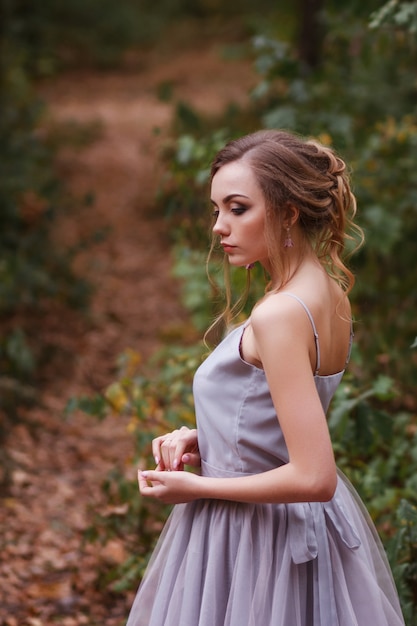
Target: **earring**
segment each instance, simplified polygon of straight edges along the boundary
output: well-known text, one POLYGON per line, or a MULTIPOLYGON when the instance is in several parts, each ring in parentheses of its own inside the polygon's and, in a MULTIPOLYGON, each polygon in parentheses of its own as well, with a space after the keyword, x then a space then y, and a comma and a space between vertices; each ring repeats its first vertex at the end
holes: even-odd
POLYGON ((247 264, 245 267, 246 270, 251 270, 255 265, 255 263, 249 263, 251 264, 247 264))
POLYGON ((290 228, 291 227, 287 226, 286 231, 286 237, 284 242, 284 246, 285 248, 289 248, 294 247, 294 243, 291 237, 290 228))

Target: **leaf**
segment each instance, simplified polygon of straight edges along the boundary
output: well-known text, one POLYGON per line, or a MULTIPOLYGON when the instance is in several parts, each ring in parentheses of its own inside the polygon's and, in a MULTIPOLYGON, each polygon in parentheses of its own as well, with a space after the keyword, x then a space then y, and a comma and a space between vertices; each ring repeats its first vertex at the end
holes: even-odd
POLYGON ((408 500, 402 499, 398 511, 398 517, 402 520, 413 525, 417 525, 417 507, 409 502, 408 500))
POLYGON ((391 398, 395 396, 393 387, 395 382, 391 378, 387 376, 382 375, 378 377, 373 386, 373 390, 377 398, 381 400, 386 400, 391 398))

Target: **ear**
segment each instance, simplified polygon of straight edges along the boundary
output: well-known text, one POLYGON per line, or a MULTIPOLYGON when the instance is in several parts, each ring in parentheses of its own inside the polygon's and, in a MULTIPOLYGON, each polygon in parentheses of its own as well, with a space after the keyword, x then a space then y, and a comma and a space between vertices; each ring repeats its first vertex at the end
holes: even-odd
POLYGON ((299 208, 292 204, 288 204, 286 213, 285 217, 284 226, 286 228, 294 226, 298 220, 299 218, 300 212, 299 208))

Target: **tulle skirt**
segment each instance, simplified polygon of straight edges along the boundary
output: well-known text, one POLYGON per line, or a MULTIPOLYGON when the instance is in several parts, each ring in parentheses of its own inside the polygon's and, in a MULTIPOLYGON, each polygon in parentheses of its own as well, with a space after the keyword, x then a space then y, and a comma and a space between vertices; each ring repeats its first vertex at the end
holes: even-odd
POLYGON ((404 626, 396 591, 385 555, 372 523, 349 483, 340 475, 335 497, 328 503, 264 504, 248 504, 214 500, 200 500, 175 507, 164 528, 132 607, 127 626, 404 626))

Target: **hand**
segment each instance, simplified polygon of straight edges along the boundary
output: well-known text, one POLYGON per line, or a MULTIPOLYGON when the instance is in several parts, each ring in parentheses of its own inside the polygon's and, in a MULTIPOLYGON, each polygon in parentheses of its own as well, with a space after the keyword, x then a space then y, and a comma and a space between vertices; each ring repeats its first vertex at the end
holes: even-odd
POLYGON ((157 466, 156 469, 162 471, 166 470, 171 471, 184 469, 184 465, 188 465, 198 467, 201 465, 201 461, 198 448, 197 429, 191 429, 183 427, 179 429, 155 439, 152 441, 152 451, 157 466))
POLYGON ((143 471, 139 470, 138 475, 139 489, 142 496, 147 497, 151 497, 165 504, 178 504, 192 501, 200 497, 199 490, 199 481, 204 480, 200 477, 190 472, 149 471, 147 470, 143 471))

